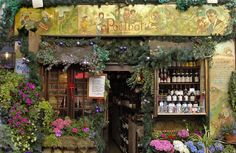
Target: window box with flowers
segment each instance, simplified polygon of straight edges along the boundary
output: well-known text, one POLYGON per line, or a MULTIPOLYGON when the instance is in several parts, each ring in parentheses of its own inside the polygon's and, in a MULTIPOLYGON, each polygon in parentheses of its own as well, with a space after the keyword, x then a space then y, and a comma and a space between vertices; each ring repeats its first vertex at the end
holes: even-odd
POLYGON ((59 153, 66 152, 75 153, 79 152, 90 153, 96 153, 96 147, 94 143, 91 139, 94 137, 95 133, 91 125, 92 125, 91 121, 87 118, 82 118, 78 120, 70 120, 69 118, 65 118, 64 120, 61 118, 57 118, 56 120, 52 122, 52 128, 51 132, 52 132, 50 135, 45 137, 43 144, 44 149, 44 153, 50 153, 55 152, 59 153))

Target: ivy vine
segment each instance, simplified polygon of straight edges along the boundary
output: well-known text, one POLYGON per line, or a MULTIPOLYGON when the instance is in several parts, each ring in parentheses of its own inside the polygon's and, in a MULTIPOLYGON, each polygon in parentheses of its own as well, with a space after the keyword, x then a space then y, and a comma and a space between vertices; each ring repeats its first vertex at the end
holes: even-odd
POLYGON ((232 72, 229 83, 229 99, 230 105, 234 113, 235 118, 236 116, 236 72, 232 72))

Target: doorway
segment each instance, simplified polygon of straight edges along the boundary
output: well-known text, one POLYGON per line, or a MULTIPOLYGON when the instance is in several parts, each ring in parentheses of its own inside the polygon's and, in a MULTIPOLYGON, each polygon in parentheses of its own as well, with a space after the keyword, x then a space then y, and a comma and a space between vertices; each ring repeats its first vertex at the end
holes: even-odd
POLYGON ((110 72, 107 72, 107 76, 110 81, 110 85, 111 87, 109 93, 108 99, 109 111, 109 134, 108 153, 130 153, 135 149, 130 148, 136 146, 135 142, 132 141, 132 135, 129 131, 131 127, 129 125, 131 121, 139 111, 140 105, 140 94, 131 89, 127 84, 127 79, 131 77, 131 73, 128 71, 114 71, 110 72))

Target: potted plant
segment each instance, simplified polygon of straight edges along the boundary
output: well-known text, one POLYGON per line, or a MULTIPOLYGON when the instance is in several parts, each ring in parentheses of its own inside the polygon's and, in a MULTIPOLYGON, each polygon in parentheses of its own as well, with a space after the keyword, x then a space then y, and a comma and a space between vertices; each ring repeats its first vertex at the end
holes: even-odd
POLYGON ((236 143, 236 123, 234 123, 232 124, 226 125, 222 127, 221 131, 225 138, 227 142, 228 143, 233 144, 231 143, 236 143))

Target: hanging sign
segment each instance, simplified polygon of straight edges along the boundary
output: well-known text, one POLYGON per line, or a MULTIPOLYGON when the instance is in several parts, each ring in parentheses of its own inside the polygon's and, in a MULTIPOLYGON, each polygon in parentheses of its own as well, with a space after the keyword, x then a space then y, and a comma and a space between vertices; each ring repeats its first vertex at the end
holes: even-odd
POLYGON ((23 58, 18 58, 20 59, 16 59, 15 70, 16 73, 21 74, 23 74, 27 79, 29 76, 29 68, 24 62, 23 58))
POLYGON ((43 0, 32 0, 33 9, 34 8, 39 8, 43 7, 43 0))
POLYGON ((105 82, 106 76, 104 75, 99 76, 89 77, 88 86, 88 91, 89 89, 88 96, 90 98, 104 98, 105 88, 105 82))

